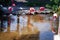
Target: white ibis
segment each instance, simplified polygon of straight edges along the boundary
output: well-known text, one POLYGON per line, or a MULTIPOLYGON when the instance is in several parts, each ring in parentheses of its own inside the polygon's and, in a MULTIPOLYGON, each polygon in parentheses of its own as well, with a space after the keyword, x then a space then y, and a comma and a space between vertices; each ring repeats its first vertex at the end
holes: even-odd
POLYGON ((33 14, 35 13, 35 8, 31 7, 30 8, 30 13, 33 14))
POLYGON ((14 4, 13 2, 12 6, 16 6, 15 2, 14 4))
MULTIPOLYGON (((56 22, 57 14, 55 13, 54 12, 53 17, 54 25, 56 22)), ((56 33, 56 31, 54 27, 53 26, 53 22, 51 22, 51 28, 53 33, 56 33)))
POLYGON ((39 9, 40 11, 44 11, 45 8, 44 7, 40 7, 39 9))
POLYGON ((12 1, 12 6, 16 6, 16 3, 15 5, 14 0, 10 0, 12 1))
POLYGON ((57 14, 55 13, 52 15, 55 17, 57 17, 57 14))
POLYGON ((12 7, 8 7, 9 12, 12 12, 13 10, 13 8, 12 7))
POLYGON ((57 13, 54 13, 53 15, 53 19, 56 20, 57 16, 57 13))

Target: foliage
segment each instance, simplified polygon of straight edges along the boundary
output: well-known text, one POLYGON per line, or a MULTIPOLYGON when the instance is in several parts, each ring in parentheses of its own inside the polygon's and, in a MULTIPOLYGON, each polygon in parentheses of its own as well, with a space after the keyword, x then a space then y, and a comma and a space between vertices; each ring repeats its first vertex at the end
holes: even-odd
POLYGON ((57 11, 58 7, 57 5, 53 5, 52 8, 54 11, 57 11))
POLYGON ((51 10, 57 11, 59 4, 60 1, 58 0, 49 0, 52 2, 50 4, 46 4, 46 7, 50 8, 49 7, 53 9, 51 10))
POLYGON ((54 0, 54 1, 57 5, 59 2, 59 0, 54 0))
POLYGON ((52 7, 48 4, 46 4, 47 9, 48 8, 50 8, 52 7))
POLYGON ((3 6, 7 6, 11 5, 11 0, 0 0, 0 4, 5 5, 3 6))
POLYGON ((58 8, 57 14, 58 13, 59 16, 60 14, 60 5, 58 8))
POLYGON ((48 8, 52 8, 54 11, 57 11, 57 9, 60 3, 59 4, 60 0, 34 0, 30 1, 32 0, 26 0, 28 1, 27 5, 30 6, 44 6, 48 8))
MULTIPOLYGON (((28 6, 44 6, 48 8, 52 8, 52 10, 57 11, 57 9, 60 3, 59 4, 60 0, 31 0, 33 1, 29 0, 25 0, 28 1, 25 5, 28 6)), ((6 5, 7 6, 11 5, 12 1, 11 3, 11 0, 0 0, 0 4, 6 5)))

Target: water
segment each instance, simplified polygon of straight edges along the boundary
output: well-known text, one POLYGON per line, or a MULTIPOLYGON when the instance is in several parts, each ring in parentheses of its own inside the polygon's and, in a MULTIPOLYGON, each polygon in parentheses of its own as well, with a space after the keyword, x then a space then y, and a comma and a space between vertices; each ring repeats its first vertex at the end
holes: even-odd
POLYGON ((53 38, 54 34, 50 31, 44 31, 46 32, 41 32, 40 35, 40 40, 53 40, 53 38))
MULTIPOLYGON (((51 26, 49 22, 48 17, 46 17, 44 16, 45 17, 44 20, 46 20, 44 22, 34 22, 32 19, 30 19, 31 21, 29 22, 34 25, 33 26, 37 27, 40 32, 40 35, 39 35, 39 40, 53 40, 53 36, 54 34, 52 33, 52 31, 51 31, 51 26)), ((16 15, 11 17, 10 31, 16 31, 17 30, 17 16, 16 15)), ((27 20, 28 20, 28 17, 26 16, 23 17, 21 16, 19 17, 20 20, 19 20, 19 24, 20 26, 19 26, 20 28, 19 28, 19 32, 21 28, 26 27, 27 26, 27 20)), ((4 21, 4 24, 5 24, 6 29, 4 30, 5 33, 7 31, 7 21, 4 21)), ((33 16, 30 16, 33 17, 33 16)), ((43 16, 43 15, 42 15, 43 16)))
POLYGON ((53 35, 54 35, 51 30, 51 26, 49 22, 33 22, 33 24, 36 28, 37 27, 40 32, 39 38, 40 36, 39 40, 53 40, 53 35))

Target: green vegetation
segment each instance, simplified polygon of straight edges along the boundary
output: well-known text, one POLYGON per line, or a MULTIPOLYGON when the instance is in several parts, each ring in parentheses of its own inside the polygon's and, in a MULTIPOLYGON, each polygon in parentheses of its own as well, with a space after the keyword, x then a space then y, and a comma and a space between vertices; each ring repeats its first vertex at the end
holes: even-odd
POLYGON ((32 0, 26 0, 28 1, 27 6, 43 6, 49 8, 50 8, 55 11, 57 11, 58 8, 60 3, 60 0, 34 0, 30 1, 32 0))
POLYGON ((5 5, 3 6, 7 6, 11 5, 11 0, 0 0, 0 4, 5 5))

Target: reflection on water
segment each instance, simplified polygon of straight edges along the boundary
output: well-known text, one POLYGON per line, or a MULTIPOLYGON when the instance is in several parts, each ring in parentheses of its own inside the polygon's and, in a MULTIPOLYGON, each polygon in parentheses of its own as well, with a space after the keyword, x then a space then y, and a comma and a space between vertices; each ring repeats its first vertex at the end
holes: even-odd
POLYGON ((8 31, 7 30, 7 21, 3 21, 3 24, 4 32, 8 31))
POLYGON ((0 22, 0 28, 1 26, 1 20, 0 22))
POLYGON ((11 31, 16 31, 17 29, 17 16, 14 16, 14 14, 11 18, 10 30, 11 31))
MULTIPOLYGON (((43 27, 45 30, 45 27, 50 28, 50 23, 48 22, 40 22, 42 23, 38 22, 34 22, 32 19, 33 16, 31 16, 30 19, 30 23, 37 27, 37 28, 40 27, 42 27, 38 29, 40 29, 40 32, 43 27)), ((17 15, 13 15, 9 18, 11 18, 10 29, 10 31, 14 30, 18 30, 16 29, 17 27, 17 15)), ((26 16, 19 16, 19 24, 21 28, 24 27, 28 26, 27 25, 28 17, 26 16)), ((3 21, 4 27, 7 28, 7 21, 3 21)), ((43 19, 47 21, 48 19, 48 17, 44 15, 40 15, 46 17, 43 19)))
POLYGON ((27 25, 28 17, 24 15, 25 16, 20 16, 19 18, 19 22, 20 28, 19 26, 20 29, 19 30, 20 32, 23 27, 27 27, 27 25))
MULTIPOLYGON (((46 16, 45 18, 45 15, 41 15, 44 16, 44 20, 47 20, 43 22, 34 22, 32 19, 33 16, 31 16, 30 21, 31 24, 33 24, 33 26, 37 27, 40 32, 40 39, 38 40, 53 40, 53 33, 51 31, 51 27, 49 26, 51 26, 49 22, 49 17, 46 16)), ((19 31, 24 27, 28 26, 27 25, 28 17, 26 16, 20 16, 19 19, 19 31)), ((17 15, 13 16, 15 15, 12 15, 11 18, 10 31, 16 31, 17 29, 17 15)), ((7 21, 4 21, 3 23, 5 28, 4 31, 5 33, 7 30, 7 26, 8 28, 7 23, 7 21)))

